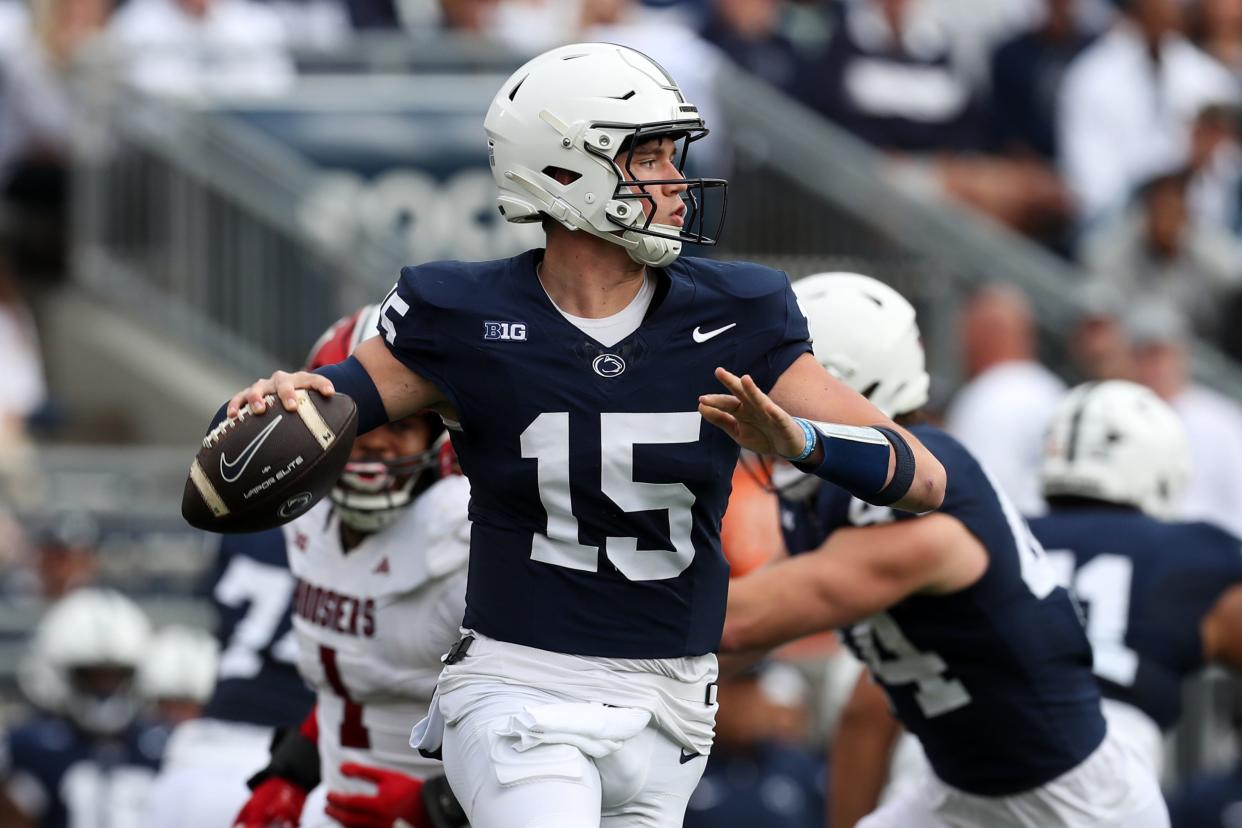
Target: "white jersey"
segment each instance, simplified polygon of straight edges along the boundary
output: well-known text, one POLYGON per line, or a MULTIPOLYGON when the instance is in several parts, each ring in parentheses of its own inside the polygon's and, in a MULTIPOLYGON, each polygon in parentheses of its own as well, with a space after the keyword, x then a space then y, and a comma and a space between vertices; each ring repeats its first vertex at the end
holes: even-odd
POLYGON ((410 727, 425 715, 442 665, 439 658, 455 641, 463 615, 470 528, 467 513, 469 486, 465 477, 455 476, 438 481, 407 508, 393 525, 346 552, 341 545, 339 521, 328 500, 285 527, 290 569, 296 578, 292 617, 298 640, 300 674, 316 689, 323 786, 332 791, 373 792, 371 784, 340 776, 340 764, 351 761, 396 770, 420 778, 437 771, 440 763, 422 758, 407 745, 410 727))

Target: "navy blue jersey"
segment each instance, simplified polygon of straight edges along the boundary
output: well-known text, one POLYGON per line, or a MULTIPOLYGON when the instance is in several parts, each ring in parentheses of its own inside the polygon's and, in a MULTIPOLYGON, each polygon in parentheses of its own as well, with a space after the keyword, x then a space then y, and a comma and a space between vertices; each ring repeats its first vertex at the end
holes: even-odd
POLYGON ((297 672, 297 642, 291 626, 291 604, 296 582, 288 567, 285 530, 275 529, 264 532, 223 536, 217 555, 212 596, 218 616, 216 632, 221 649, 216 687, 203 712, 204 717, 269 726, 298 726, 314 703, 314 695, 297 672))
POLYGON ((1139 708, 1162 728, 1172 728, 1181 713, 1181 680, 1204 666, 1200 624, 1224 591, 1242 582, 1242 542, 1225 531, 1207 523, 1166 523, 1147 516, 1136 510, 1101 506, 1059 509, 1031 522, 1031 528, 1060 569, 1065 584, 1072 582, 1087 617, 1087 631, 1095 651, 1095 671, 1104 695, 1139 708))
POLYGON ((147 792, 157 770, 168 734, 164 727, 135 723, 112 739, 90 738, 61 718, 39 718, 14 728, 6 735, 0 755, 0 781, 8 787, 13 799, 34 811, 30 814, 41 828, 65 828, 82 825, 142 825, 147 792))
POLYGON ((682 828, 821 828, 824 824, 824 788, 825 770, 823 761, 805 751, 774 743, 755 745, 751 751, 735 751, 717 744, 707 759, 703 776, 689 800, 682 828))
POLYGON ((547 297, 534 270, 543 251, 531 251, 511 259, 484 263, 439 263, 406 269, 384 304, 380 328, 395 357, 440 388, 459 414, 462 430, 452 436, 463 469, 471 480, 472 539, 465 625, 493 638, 560 652, 597 656, 643 658, 693 656, 717 650, 724 616, 729 568, 720 550, 719 530, 737 457, 737 445, 697 413, 698 395, 723 391, 713 372, 718 365, 751 376, 766 390, 808 346, 806 325, 785 274, 755 265, 682 258, 660 272, 656 299, 639 329, 612 347, 604 347, 566 320, 547 297))
POLYGON ((1171 828, 1238 828, 1237 816, 1242 810, 1242 767, 1236 767, 1229 771, 1216 774, 1195 776, 1185 781, 1168 799, 1171 828))
MULTIPOLYGON (((1077 765, 1099 745, 1105 734, 1099 692, 1091 673, 1091 650, 1071 595, 1056 583, 1055 574, 1024 521, 967 450, 947 434, 929 426, 915 426, 911 430, 946 468, 948 485, 940 512, 959 520, 981 543, 989 555, 988 569, 975 584, 949 595, 913 595, 843 632, 846 643, 866 663, 887 694, 901 723, 919 738, 935 773, 945 782, 967 792, 994 797, 1036 788, 1077 765)), ((827 483, 819 488, 812 513, 820 526, 817 547, 836 528, 919 518, 861 502, 827 483)), ((791 552, 807 551, 807 535, 786 531, 791 552)), ((787 511, 801 523, 809 514, 795 506, 787 511)))

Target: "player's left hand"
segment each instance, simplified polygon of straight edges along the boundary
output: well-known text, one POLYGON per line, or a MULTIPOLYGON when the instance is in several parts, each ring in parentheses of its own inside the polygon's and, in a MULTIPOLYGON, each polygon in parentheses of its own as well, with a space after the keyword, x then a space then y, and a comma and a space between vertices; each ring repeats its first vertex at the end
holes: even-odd
POLYGON ((422 782, 401 773, 354 763, 343 763, 340 771, 345 776, 364 779, 376 785, 376 793, 367 795, 328 792, 325 813, 346 828, 391 828, 405 826, 412 828, 425 828, 429 825, 421 796, 422 782))
POLYGON ((730 393, 701 395, 699 399, 699 412, 706 420, 724 431, 742 447, 760 454, 794 457, 802 453, 805 443, 805 433, 791 416, 760 390, 749 375, 739 377, 718 366, 714 375, 730 393))

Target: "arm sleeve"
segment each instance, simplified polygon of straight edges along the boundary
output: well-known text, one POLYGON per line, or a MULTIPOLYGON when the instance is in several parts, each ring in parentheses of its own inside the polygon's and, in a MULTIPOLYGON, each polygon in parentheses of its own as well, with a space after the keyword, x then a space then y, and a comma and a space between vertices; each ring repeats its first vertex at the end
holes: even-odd
POLYGON ((784 290, 762 298, 765 307, 761 310, 765 315, 769 314, 779 320, 772 343, 750 372, 757 385, 767 394, 787 368, 802 354, 811 352, 811 345, 807 321, 798 304, 790 282, 786 275, 784 290))

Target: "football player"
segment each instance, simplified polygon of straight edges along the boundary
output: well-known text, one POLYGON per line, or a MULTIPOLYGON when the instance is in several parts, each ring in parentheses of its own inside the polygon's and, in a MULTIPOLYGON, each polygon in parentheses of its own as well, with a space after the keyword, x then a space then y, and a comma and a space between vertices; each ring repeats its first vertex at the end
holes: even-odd
POLYGON ((429 714, 412 740, 424 751, 443 749, 446 775, 475 828, 678 826, 712 741, 713 685, 729 575, 717 538, 739 444, 785 456, 875 502, 923 511, 939 505, 944 471, 922 445, 857 394, 826 374, 810 355, 806 327, 783 273, 757 266, 679 257, 683 243, 713 244, 704 197, 723 193, 725 181, 684 177, 687 148, 708 133, 699 113, 660 66, 634 50, 610 44, 577 44, 552 50, 523 65, 499 89, 484 120, 501 213, 508 222, 543 222, 547 246, 504 261, 438 263, 406 268, 382 305, 382 337, 362 343, 352 359, 317 373, 277 373, 232 397, 222 414, 265 410, 267 394, 290 407, 299 388, 346 392, 358 405, 359 433, 431 406, 462 426, 452 437, 463 469, 472 481, 470 569, 463 637, 450 654, 429 714), (841 427, 791 418, 785 410, 849 426, 841 427))
MULTIPOLYGON (((390 826, 398 819, 417 828, 427 825, 419 781, 442 772, 440 762, 422 757, 408 746, 410 726, 426 714, 444 654, 456 639, 464 608, 469 532, 467 513, 469 483, 459 475, 441 476, 440 440, 445 428, 439 417, 426 411, 396 421, 358 438, 332 496, 282 529, 288 541, 290 570, 295 578, 292 607, 300 673, 317 692, 316 712, 276 750, 272 765, 255 779, 256 793, 236 822, 244 827, 268 825, 270 803, 303 797, 315 781, 298 775, 308 751, 317 752, 319 785, 306 801, 301 826, 390 826)), ((378 331, 379 306, 369 306, 333 326, 312 352, 311 368, 338 362, 378 331)))
POLYGON ((1043 490, 1050 507, 1049 514, 1030 523, 1066 583, 1071 584, 1084 610, 1094 654, 1094 671, 1102 690, 1109 728, 1134 743, 1158 775, 1163 765, 1163 732, 1176 724, 1181 712, 1182 680, 1211 663, 1242 669, 1242 542, 1227 531, 1209 523, 1172 521, 1189 478, 1189 446, 1178 415, 1149 389, 1123 380, 1080 385, 1062 402, 1049 427, 1041 471, 1043 490))
MULTIPOLYGON (((861 821, 866 828, 963 828, 1143 827, 1168 825, 1168 817, 1153 773, 1123 741, 1109 737, 1092 673, 1090 646, 1069 593, 1058 585, 1041 547, 1011 503, 969 453, 946 433, 917 421, 929 388, 914 310, 899 294, 876 280, 853 274, 822 274, 799 281, 795 289, 809 320, 818 360, 912 429, 946 466, 949 482, 944 504, 936 515, 910 516, 871 506, 832 486, 821 486, 810 500, 789 505, 798 525, 786 537, 793 557, 732 583, 723 642, 727 650, 765 648, 823 629, 844 628, 844 638, 888 696, 897 717, 920 740, 933 770, 921 783, 861 821)), ((838 747, 841 765, 849 765, 853 756, 838 747)))
MULTIPOLYGON (((439 763, 420 757, 408 747, 409 725, 424 714, 440 668, 440 656, 454 642, 464 607, 468 483, 458 475, 441 480, 446 455, 440 449, 444 427, 438 416, 424 412, 378 429, 356 440, 348 464, 326 502, 277 531, 226 537, 252 540, 242 546, 262 554, 234 556, 217 585, 216 598, 229 609, 244 604, 247 614, 224 650, 213 712, 219 719, 186 726, 201 736, 183 744, 186 760, 175 784, 163 787, 150 826, 186 825, 181 813, 208 775, 218 784, 227 780, 203 764, 212 757, 224 758, 223 745, 249 743, 245 763, 234 749, 227 752, 240 767, 228 776, 228 793, 214 783, 195 825, 388 826, 399 819, 422 826, 421 779, 439 770, 439 763), (254 741, 236 723, 261 717, 267 725, 256 762, 254 741), (305 715, 316 699, 307 699, 297 670, 317 692, 315 710, 305 715), (247 801, 246 778, 256 788, 247 801), (282 726, 274 742, 269 727, 282 726)), ((332 325, 311 350, 308 369, 339 362, 377 331, 378 306, 370 305, 332 325)))
POLYGON ((152 726, 139 717, 143 702, 135 686, 136 674, 150 635, 148 618, 134 602, 112 589, 80 588, 53 604, 36 627, 29 652, 19 667, 19 680, 24 692, 44 713, 11 729, 0 745, 0 780, 8 797, 32 823, 47 828, 72 828, 83 825, 140 826, 146 800, 167 736, 165 729, 152 726))

